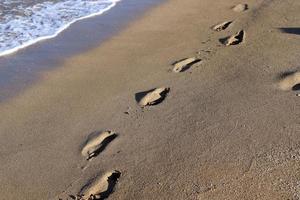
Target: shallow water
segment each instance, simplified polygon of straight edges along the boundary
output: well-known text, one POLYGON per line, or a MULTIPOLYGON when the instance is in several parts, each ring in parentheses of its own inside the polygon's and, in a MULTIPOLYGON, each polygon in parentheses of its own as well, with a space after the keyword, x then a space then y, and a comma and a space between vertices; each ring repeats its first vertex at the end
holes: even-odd
POLYGON ((62 1, 54 0, 33 0, 29 1, 19 0, 5 0, 0 2, 0 56, 6 55, 44 39, 50 38, 54 37, 68 27, 73 23, 78 20, 96 15, 99 15, 113 8, 119 0, 60 0, 62 1))

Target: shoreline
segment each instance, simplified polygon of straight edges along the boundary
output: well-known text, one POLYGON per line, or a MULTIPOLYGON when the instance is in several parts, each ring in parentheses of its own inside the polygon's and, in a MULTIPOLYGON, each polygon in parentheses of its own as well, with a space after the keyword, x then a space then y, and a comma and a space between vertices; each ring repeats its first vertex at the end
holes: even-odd
POLYGON ((18 51, 0 58, 0 103, 8 100, 16 96, 27 88, 39 81, 41 73, 54 69, 62 65, 64 61, 71 57, 97 47, 117 34, 125 28, 131 23, 141 17, 150 9, 162 3, 162 0, 155 0, 150 3, 144 1, 130 0, 118 2, 118 3, 115 7, 102 14, 87 18, 77 21, 59 34, 52 38, 40 41, 34 44, 21 49, 18 51), (97 31, 97 35, 93 33, 97 31))
POLYGON ((288 2, 255 0, 248 3, 248 11, 235 13, 231 8, 241 2, 234 0, 169 0, 152 9, 120 32, 100 45, 67 59, 58 68, 41 73, 40 81, 10 100, 0 104, 0 163, 0 189, 3 198, 31 200, 50 199, 69 199, 71 195, 96 193, 106 195, 111 199, 208 199, 212 200, 227 199, 290 199, 298 197, 300 152, 299 98, 293 88, 300 82, 299 73, 290 74, 298 69, 300 46, 299 34, 287 34, 273 27, 294 27, 298 22, 300 1, 288 0, 288 2), (234 21, 222 31, 215 31, 210 28, 225 21, 234 21), (184 71, 174 72, 174 68, 188 60, 197 61, 186 65, 184 71), (237 44, 229 46, 220 42, 229 37, 237 44), (152 95, 149 91, 163 91, 152 95), (244 33, 233 38, 238 33, 244 33))
POLYGON ((39 42, 41 42, 45 40, 54 38, 58 36, 61 33, 68 28, 73 24, 82 20, 98 16, 108 11, 114 7, 116 6, 117 2, 113 2, 113 4, 112 5, 107 7, 107 8, 96 13, 94 13, 78 18, 68 23, 59 29, 52 35, 47 36, 39 37, 33 40, 26 42, 23 44, 19 46, 12 49, 7 50, 3 52, 0 52, 0 58, 3 56, 7 56, 11 54, 17 54, 18 51, 22 49, 24 49, 39 42))

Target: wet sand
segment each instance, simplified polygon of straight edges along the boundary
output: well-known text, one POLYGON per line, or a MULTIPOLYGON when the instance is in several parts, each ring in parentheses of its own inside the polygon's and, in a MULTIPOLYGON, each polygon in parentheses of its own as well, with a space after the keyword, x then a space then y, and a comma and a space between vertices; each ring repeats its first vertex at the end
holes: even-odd
POLYGON ((0 178, 0 189, 3 199, 70 199, 69 195, 79 195, 86 199, 91 195, 99 198, 122 199, 299 199, 299 123, 297 87, 300 82, 298 70, 300 39, 298 28, 300 3, 296 0, 278 1, 267 1, 257 0, 249 1, 246 10, 233 8, 241 2, 234 0, 201 1, 197 0, 171 0, 153 9, 98 47, 67 59, 60 67, 41 73, 39 81, 17 96, 0 104, 0 178), (232 20, 230 25, 215 32, 212 27, 232 20))
POLYGON ((143 13, 147 10, 159 5, 164 0, 151 0, 151 2, 144 0, 128 0, 120 2, 112 9, 101 15, 78 21, 65 30, 56 37, 55 38, 41 41, 8 56, 0 57, 0 102, 4 102, 15 96, 33 84, 39 82, 39 74, 44 72, 42 71, 52 70, 61 66, 66 59, 97 47, 127 26, 136 19, 143 16, 143 13))

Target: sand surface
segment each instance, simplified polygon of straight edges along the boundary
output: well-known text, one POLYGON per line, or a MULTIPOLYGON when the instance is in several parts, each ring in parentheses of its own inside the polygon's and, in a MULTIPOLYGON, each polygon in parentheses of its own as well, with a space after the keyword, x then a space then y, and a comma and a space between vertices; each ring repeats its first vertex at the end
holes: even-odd
POLYGON ((96 48, 67 60, 61 67, 41 74, 41 80, 12 99, 0 105, 0 199, 40 200, 45 199, 73 199, 77 195, 92 194, 99 199, 196 199, 300 199, 300 138, 299 99, 297 91, 300 87, 299 64, 300 42, 300 0, 249 0, 245 2, 234 0, 169 0, 153 9, 113 38, 96 48), (240 3, 247 4, 247 10, 236 12, 232 9, 240 3), (233 23, 218 31, 213 30, 216 26, 229 21, 233 23), (184 71, 173 69, 177 63, 183 64, 184 71), (193 59, 202 60, 196 63, 186 62, 193 59))

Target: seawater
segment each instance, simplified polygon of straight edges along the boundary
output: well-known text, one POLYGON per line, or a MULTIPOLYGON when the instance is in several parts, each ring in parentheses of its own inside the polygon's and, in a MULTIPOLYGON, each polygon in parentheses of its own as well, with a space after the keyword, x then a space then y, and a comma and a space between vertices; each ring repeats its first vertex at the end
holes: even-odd
POLYGON ((113 8, 120 0, 47 0, 49 1, 41 0, 2 0, 0 3, 0 56, 6 55, 45 39, 56 37, 61 32, 67 28, 73 23, 79 20, 101 14, 113 8))

